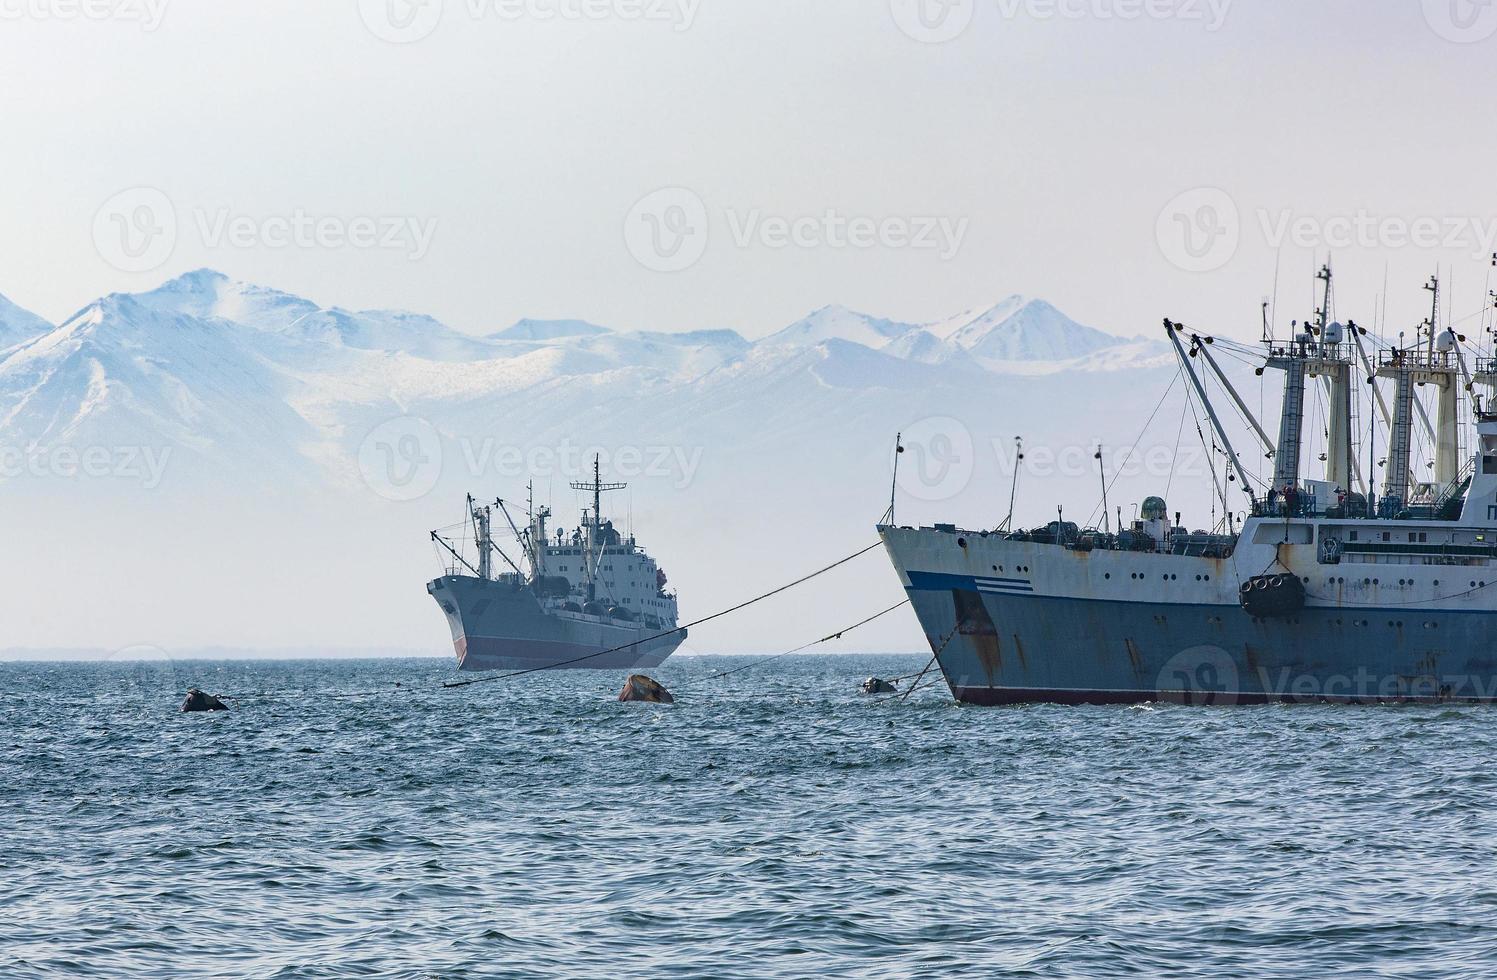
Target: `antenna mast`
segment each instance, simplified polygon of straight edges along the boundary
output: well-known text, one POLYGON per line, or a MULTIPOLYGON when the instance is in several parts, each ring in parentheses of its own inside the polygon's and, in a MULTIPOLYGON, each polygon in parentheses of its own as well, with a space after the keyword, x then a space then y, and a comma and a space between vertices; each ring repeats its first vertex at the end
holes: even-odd
POLYGON ((1438 274, 1432 275, 1429 283, 1424 288, 1432 294, 1432 311, 1429 319, 1426 323, 1427 331, 1427 344, 1426 353, 1433 357, 1434 349, 1435 335, 1438 329, 1440 293, 1440 282, 1438 274))
POLYGON ((584 542, 588 602, 596 600, 596 574, 607 543, 602 540, 601 497, 602 492, 621 490, 627 487, 627 483, 613 483, 605 484, 601 481, 600 454, 595 454, 594 467, 594 478, 591 483, 575 482, 570 483, 571 489, 591 491, 593 495, 593 508, 590 522, 584 513, 584 526, 587 532, 584 542))
POLYGON ((1013 517, 1019 473, 1024 459, 1022 436, 1015 436, 1016 448, 1008 512, 1007 516, 999 528, 1000 531, 1010 531, 1013 517))

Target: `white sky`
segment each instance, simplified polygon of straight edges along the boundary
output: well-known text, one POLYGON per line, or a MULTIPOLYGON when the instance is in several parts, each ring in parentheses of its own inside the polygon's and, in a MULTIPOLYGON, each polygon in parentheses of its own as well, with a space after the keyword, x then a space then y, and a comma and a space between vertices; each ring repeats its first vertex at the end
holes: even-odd
MULTIPOLYGON (((1338 249, 1340 313, 1368 322, 1387 270, 1392 323, 1412 323, 1425 312, 1422 284, 1438 263, 1449 267, 1458 317, 1481 309, 1488 269, 1482 235, 1497 236, 1496 141, 1491 115, 1497 53, 1497 9, 1465 0, 1235 0, 1214 32, 1209 0, 1149 0, 1180 17, 1107 18, 1144 0, 1070 0, 1062 15, 1046 0, 975 0, 968 29, 946 44, 921 44, 899 29, 909 0, 488 0, 448 0, 431 35, 404 45, 379 40, 364 24, 386 0, 86 0, 116 15, 91 20, 70 0, 0 0, 0 293, 55 321, 108 290, 138 290, 200 265, 344 306, 414 308, 470 331, 492 331, 522 316, 578 316, 621 327, 682 329, 724 325, 758 337, 828 302, 904 319, 936 319, 1016 291, 1045 296, 1082 321, 1120 333, 1154 332, 1163 315, 1246 337, 1273 282, 1275 258, 1259 217, 1437 219, 1452 248, 1398 244, 1384 228, 1372 246, 1338 249), (846 218, 944 217, 968 229, 954 258, 926 249, 737 245, 731 224, 753 214, 794 219, 831 211, 846 218), (217 217, 297 215, 435 221, 430 250, 417 261, 404 249, 211 244, 198 226, 217 217), (703 257, 683 272, 658 273, 637 262, 625 245, 625 218, 640 197, 667 185, 690 188, 705 204, 711 228, 703 257), (122 272, 95 245, 95 213, 118 192, 141 185, 161 189, 175 208, 178 238, 168 259, 144 273, 122 272), (1184 272, 1161 251, 1155 224, 1168 201, 1201 185, 1226 189, 1239 215, 1241 247, 1209 272, 1184 272), (154 31, 131 18, 165 2, 154 31), (641 3, 669 20, 621 16, 641 3), (562 9, 602 16, 543 18, 562 9)), ((1282 249, 1281 318, 1308 315, 1314 249, 1282 249)))

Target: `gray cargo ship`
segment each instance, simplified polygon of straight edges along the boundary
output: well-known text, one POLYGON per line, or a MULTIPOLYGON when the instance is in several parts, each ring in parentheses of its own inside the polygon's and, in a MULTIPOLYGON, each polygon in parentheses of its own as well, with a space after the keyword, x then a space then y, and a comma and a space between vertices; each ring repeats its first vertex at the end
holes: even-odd
POLYGON ((686 631, 677 627, 677 595, 667 590, 667 576, 630 535, 626 537, 601 515, 602 493, 625 488, 625 484, 603 484, 596 459, 592 483, 572 483, 573 489, 589 491, 594 502, 573 531, 548 529, 549 509, 528 505, 525 528, 520 528, 503 499, 482 507, 468 497, 469 528, 478 554, 471 563, 453 537, 433 530, 431 536, 447 557, 445 574, 426 585, 448 622, 461 671, 581 668, 624 669, 658 666, 686 639, 686 631), (512 556, 494 540, 495 514, 503 518, 514 537, 518 553, 512 556), (496 556, 506 570, 495 574, 496 556))
POLYGON ((1330 321, 1330 270, 1325 268, 1325 306, 1287 342, 1274 342, 1265 322, 1266 367, 1284 372, 1284 395, 1277 441, 1271 442, 1210 352, 1231 345, 1165 321, 1183 373, 1223 446, 1230 476, 1214 488, 1227 518, 1212 531, 1189 531, 1159 497, 1148 499, 1130 526, 1082 528, 1062 520, 1025 532, 1001 523, 994 529, 895 526, 891 514, 878 530, 953 694, 961 702, 986 705, 1027 702, 1126 703, 1159 700, 1215 703, 1444 701, 1497 702, 1497 414, 1477 391, 1497 387, 1497 360, 1476 353, 1472 372, 1456 332, 1439 326, 1439 282, 1433 279, 1434 311, 1413 345, 1369 350, 1360 328, 1330 321), (1202 380, 1215 377, 1273 461, 1272 483, 1257 483, 1243 465, 1202 380), (1306 380, 1325 388, 1325 480, 1303 476, 1306 380), (1361 428, 1369 440, 1378 423, 1385 459, 1354 452, 1353 378, 1371 385, 1361 428), (1416 423, 1433 448, 1432 481, 1416 481, 1413 450, 1416 423), (1249 498, 1241 521, 1231 515, 1227 492, 1235 482, 1249 498), (1473 453, 1462 452, 1462 435, 1474 432, 1473 453), (1419 389, 1434 393, 1426 408, 1419 389))

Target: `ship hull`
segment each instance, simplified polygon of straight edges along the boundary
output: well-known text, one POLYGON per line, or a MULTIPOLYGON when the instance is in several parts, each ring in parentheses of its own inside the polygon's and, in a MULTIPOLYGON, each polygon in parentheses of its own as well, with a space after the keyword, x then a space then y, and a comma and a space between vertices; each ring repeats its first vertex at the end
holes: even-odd
POLYGON ((556 669, 630 669, 654 667, 664 662, 685 640, 684 629, 661 637, 661 630, 589 616, 569 616, 545 610, 530 589, 464 576, 447 576, 427 584, 448 622, 460 671, 556 669))
MULTIPOLYGON (((1380 579, 1366 576, 1378 586, 1316 589, 1310 605, 1286 617, 1256 617, 1231 600, 1240 579, 1232 560, 1113 552, 1078 553, 1057 547, 973 535, 970 539, 932 530, 884 529, 886 544, 952 693, 961 702, 980 705, 1028 703, 1119 704, 1160 701, 1212 704, 1259 704, 1271 702, 1497 702, 1497 613, 1467 596, 1457 609, 1410 601, 1414 579, 1397 579, 1401 595, 1380 595, 1380 579)), ((1360 570, 1342 565, 1334 578, 1349 579, 1360 570)), ((1475 575, 1462 569, 1433 570, 1433 575, 1475 575)))

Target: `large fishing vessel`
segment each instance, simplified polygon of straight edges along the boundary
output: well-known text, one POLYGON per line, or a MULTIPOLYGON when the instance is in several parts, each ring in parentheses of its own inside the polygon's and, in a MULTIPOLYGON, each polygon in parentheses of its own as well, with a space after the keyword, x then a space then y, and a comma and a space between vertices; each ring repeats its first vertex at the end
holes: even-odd
POLYGON ((1188 530, 1160 497, 1150 497, 1126 528, 1105 516, 1100 527, 1083 528, 1060 519, 1034 531, 1013 530, 1010 519, 990 530, 894 526, 891 514, 878 530, 954 696, 966 703, 1128 703, 1156 700, 1220 703, 1497 700, 1497 414, 1477 392, 1497 385, 1497 360, 1476 356, 1473 372, 1454 329, 1440 326, 1439 281, 1432 279, 1433 311, 1412 344, 1380 346, 1360 327, 1331 320, 1331 272, 1322 268, 1325 302, 1286 343, 1273 340, 1265 313, 1265 368, 1284 372, 1284 393, 1277 440, 1272 443, 1211 351, 1231 344, 1164 321, 1191 395, 1199 399, 1230 470, 1214 488, 1226 517, 1210 532, 1188 530), (1250 477, 1206 388, 1224 393, 1273 462, 1271 483, 1250 477), (1323 388, 1327 403, 1323 481, 1304 477, 1307 382, 1323 388), (1415 480, 1415 427, 1433 447, 1432 480, 1415 480), (1227 495, 1233 483, 1247 493, 1247 510, 1234 516, 1227 495), (1370 386, 1360 420, 1352 383, 1364 377, 1370 386), (1377 427, 1383 432, 1381 461, 1370 451, 1377 427), (1474 452, 1462 451, 1462 435, 1474 430, 1474 452), (1369 453, 1356 452, 1359 420, 1369 453), (1430 410, 1420 390, 1434 393, 1430 410))
POLYGON ((677 596, 667 589, 667 576, 630 535, 626 536, 600 515, 602 493, 626 488, 624 483, 603 483, 596 458, 591 483, 572 483, 572 489, 589 492, 593 502, 573 531, 547 529, 550 509, 528 504, 526 527, 520 528, 503 499, 481 507, 470 495, 464 531, 471 530, 477 560, 469 562, 455 535, 433 531, 431 536, 446 557, 445 574, 426 585, 447 619, 461 671, 561 668, 629 668, 658 666, 685 640, 686 630, 677 628, 677 596), (513 557, 497 543, 493 529, 496 513, 504 518, 519 552, 513 557), (496 555, 507 569, 495 574, 496 555))

